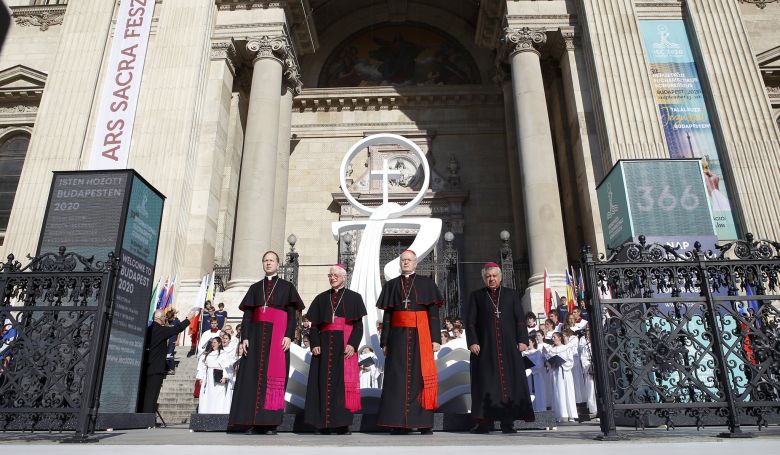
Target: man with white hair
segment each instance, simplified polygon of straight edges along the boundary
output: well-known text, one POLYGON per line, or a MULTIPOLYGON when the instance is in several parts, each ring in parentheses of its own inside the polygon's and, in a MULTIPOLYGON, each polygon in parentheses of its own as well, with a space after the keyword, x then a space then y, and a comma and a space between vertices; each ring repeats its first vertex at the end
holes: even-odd
POLYGON ((363 336, 363 318, 367 313, 362 297, 357 292, 347 289, 345 285, 347 274, 346 269, 341 263, 331 267, 327 276, 331 289, 321 293, 316 297, 309 308, 306 318, 311 322, 309 337, 312 355, 309 372, 304 414, 304 422, 313 426, 323 435, 334 431, 339 434, 350 434, 349 428, 353 420, 353 414, 361 409, 360 384, 360 372, 356 350, 363 336))
POLYGON ((377 425, 391 428, 391 434, 406 434, 415 429, 426 435, 432 434, 433 413, 437 406, 438 384, 437 370, 433 353, 439 350, 441 341, 439 311, 444 299, 431 278, 416 274, 417 256, 415 252, 406 249, 400 257, 401 276, 388 281, 384 286, 377 302, 377 307, 384 310, 383 327, 380 343, 386 355, 383 388, 377 419, 377 425))
POLYGON ((486 433, 492 430, 495 419, 499 420, 503 433, 514 433, 513 420, 534 421, 534 414, 525 372, 525 364, 521 353, 528 348, 529 341, 526 324, 526 316, 515 290, 501 286, 502 275, 499 265, 491 261, 483 267, 482 274, 485 287, 471 293, 468 303, 465 322, 467 343, 470 351, 471 391, 472 406, 471 413, 477 424, 471 433, 486 433))
POLYGON ((167 370, 166 360, 167 346, 168 339, 184 331, 189 326, 189 320, 198 315, 197 311, 190 312, 185 320, 180 322, 175 326, 169 326, 165 310, 159 309, 154 311, 153 318, 153 324, 147 328, 147 336, 144 393, 141 413, 154 413, 161 387, 167 370))

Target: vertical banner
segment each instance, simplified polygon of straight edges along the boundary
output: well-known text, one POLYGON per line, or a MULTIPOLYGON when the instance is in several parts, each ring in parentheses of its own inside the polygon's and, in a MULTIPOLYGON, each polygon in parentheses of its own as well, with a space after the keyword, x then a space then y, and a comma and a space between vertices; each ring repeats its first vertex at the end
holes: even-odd
POLYGON ((88 170, 123 169, 127 167, 135 116, 154 9, 156 1, 152 0, 121 0, 117 16, 116 27, 109 55, 99 102, 97 121, 90 154, 88 170))
POLYGON ((688 37, 685 20, 641 20, 640 26, 654 87, 656 103, 660 112, 671 158, 700 158, 714 225, 719 239, 737 239, 738 235, 727 188, 705 98, 688 37))
POLYGON ((135 413, 141 379, 149 303, 151 296, 164 201, 164 197, 136 175, 132 175, 132 187, 122 232, 121 247, 121 266, 116 292, 113 325, 108 349, 100 400, 101 412, 135 413))

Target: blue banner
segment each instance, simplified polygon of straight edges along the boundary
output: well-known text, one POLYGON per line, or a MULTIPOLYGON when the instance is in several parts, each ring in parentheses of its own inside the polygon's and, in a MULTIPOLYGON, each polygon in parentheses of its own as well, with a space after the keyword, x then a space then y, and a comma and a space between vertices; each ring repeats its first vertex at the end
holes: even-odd
POLYGON ((655 99, 660 113, 671 158, 700 158, 715 228, 719 239, 737 239, 738 235, 722 167, 703 90, 690 44, 684 20, 642 20, 640 26, 655 93, 655 99))

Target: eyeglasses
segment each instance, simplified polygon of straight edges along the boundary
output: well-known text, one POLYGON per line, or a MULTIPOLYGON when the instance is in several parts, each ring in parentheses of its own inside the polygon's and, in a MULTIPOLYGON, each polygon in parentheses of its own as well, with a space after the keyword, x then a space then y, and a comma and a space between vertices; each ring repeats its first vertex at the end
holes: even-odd
POLYGON ((346 275, 338 274, 327 274, 327 275, 328 278, 341 277, 346 275))

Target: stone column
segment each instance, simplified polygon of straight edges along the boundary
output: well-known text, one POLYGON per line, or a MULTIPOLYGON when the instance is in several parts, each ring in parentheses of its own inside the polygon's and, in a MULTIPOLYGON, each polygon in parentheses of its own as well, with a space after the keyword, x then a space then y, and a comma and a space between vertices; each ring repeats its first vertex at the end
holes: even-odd
POLYGON ((508 71, 508 67, 499 61, 496 66, 496 80, 503 93, 505 125, 506 134, 505 138, 508 170, 510 181, 510 191, 512 203, 512 216, 514 227, 512 233, 513 248, 515 260, 527 257, 526 237, 522 180, 517 152, 516 124, 515 115, 515 106, 511 76, 508 71))
POLYGON ((558 183, 553 145, 538 47, 547 41, 545 31, 526 28, 506 28, 504 40, 509 47, 509 59, 511 66, 516 131, 523 187, 530 273, 529 286, 524 297, 525 303, 530 299, 534 311, 539 311, 542 305, 543 279, 545 267, 553 285, 560 285, 562 272, 567 268, 567 259, 558 183))
POLYGON ((284 251, 286 244, 286 215, 288 187, 291 132, 292 111, 293 97, 300 93, 302 85, 297 65, 289 60, 285 73, 285 82, 279 108, 278 150, 276 172, 276 186, 272 233, 272 248, 280 254, 284 251))
POLYGON ((282 95, 282 81, 285 62, 291 50, 284 36, 265 36, 247 41, 246 50, 253 56, 253 68, 238 199, 230 287, 244 287, 262 277, 261 255, 272 247, 272 231, 273 225, 281 99, 282 95))

